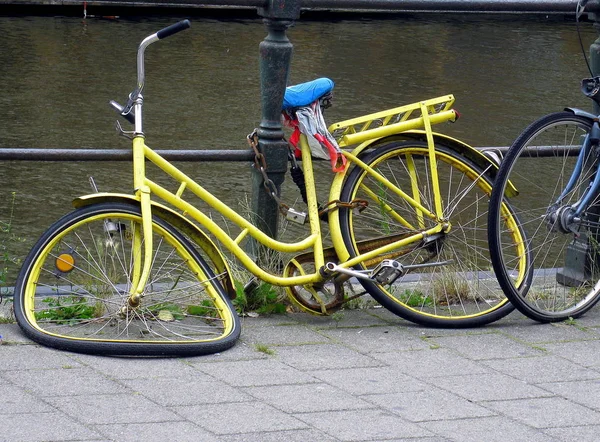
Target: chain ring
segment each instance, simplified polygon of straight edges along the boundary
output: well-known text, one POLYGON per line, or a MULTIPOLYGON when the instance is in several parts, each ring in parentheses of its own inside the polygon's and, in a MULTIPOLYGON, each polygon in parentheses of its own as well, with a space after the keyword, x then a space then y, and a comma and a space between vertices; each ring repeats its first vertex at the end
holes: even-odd
MULTIPOLYGON (((302 285, 290 286, 285 288, 289 298, 293 301, 296 306, 309 313, 316 315, 328 315, 340 309, 345 301, 345 295, 343 286, 343 282, 339 282, 335 280, 330 280, 321 285, 302 285)), ((305 274, 314 273, 314 261, 306 261, 300 262, 293 258, 286 266, 284 270, 284 277, 300 276, 305 274)))

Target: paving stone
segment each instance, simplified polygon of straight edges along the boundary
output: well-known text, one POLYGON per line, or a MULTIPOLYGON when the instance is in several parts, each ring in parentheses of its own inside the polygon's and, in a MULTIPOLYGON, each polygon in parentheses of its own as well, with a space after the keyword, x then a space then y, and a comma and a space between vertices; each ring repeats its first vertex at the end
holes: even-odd
POLYGON ((575 441, 580 442, 598 442, 598 434, 600 434, 600 425, 579 425, 581 426, 545 429, 544 432, 549 435, 560 441, 569 442, 575 441))
MULTIPOLYGON (((329 329, 349 327, 351 328, 360 327, 366 327, 382 325, 390 325, 390 321, 381 318, 376 315, 369 313, 373 311, 378 311, 381 309, 361 309, 353 310, 349 309, 339 310, 334 320, 331 316, 321 317, 308 317, 304 316, 305 319, 303 323, 309 324, 318 329, 329 329)), ((394 316, 394 320, 393 324, 397 325, 410 323, 398 317, 394 316)))
MULTIPOLYGON (((263 328, 275 326, 298 325, 304 322, 304 318, 315 318, 315 316, 302 313, 296 313, 292 314, 284 314, 262 315, 255 317, 247 316, 243 316, 240 318, 242 326, 242 333, 251 328, 263 328)), ((327 321, 331 318, 322 318, 327 321)))
POLYGON ((582 327, 588 329, 587 331, 593 332, 593 328, 599 329, 597 328, 600 327, 600 311, 597 305, 590 311, 575 320, 575 325, 578 327, 582 327))
POLYGON ((171 378, 138 379, 126 380, 122 382, 132 390, 162 406, 191 405, 224 402, 238 402, 252 400, 251 396, 222 382, 212 379, 208 381, 194 377, 184 377, 179 375, 171 378))
POLYGON ((474 374, 458 376, 444 377, 437 377, 428 379, 428 382, 453 393, 470 401, 476 402, 490 400, 502 400, 539 397, 552 396, 548 391, 513 377, 498 373, 487 373, 485 374, 474 374))
POLYGON ((376 306, 365 311, 368 313, 368 314, 377 318, 380 320, 393 325, 404 328, 414 328, 418 327, 417 325, 400 317, 381 306, 376 306))
POLYGON ((59 351, 36 345, 2 345, 0 348, 0 372, 5 371, 36 369, 45 369, 50 368, 52 369, 66 367, 75 367, 80 365, 72 356, 73 354, 59 351))
POLYGON ((470 332, 454 336, 448 336, 431 338, 429 342, 434 342, 443 348, 453 349, 461 355, 473 360, 495 359, 500 358, 504 359, 510 357, 533 356, 540 354, 540 350, 534 348, 530 345, 523 344, 510 337, 494 332, 470 332))
POLYGON ((300 429, 307 429, 308 427, 305 423, 266 404, 258 402, 244 402, 242 403, 230 403, 172 407, 171 409, 188 420, 218 435, 229 434, 261 432, 269 432, 300 429))
POLYGON ((399 415, 408 420, 414 422, 419 422, 489 416, 495 414, 489 410, 464 398, 432 386, 427 390, 388 394, 365 396, 363 398, 379 406, 399 415))
POLYGON ((0 441, 5 442, 22 442, 49 441, 58 442, 65 441, 102 440, 103 436, 87 428, 77 421, 57 412, 45 413, 7 414, 0 414, 0 441))
POLYGON ((341 390, 327 384, 317 383, 310 384, 255 387, 245 389, 246 393, 287 413, 297 413, 323 411, 359 409, 372 407, 372 405, 341 390))
POLYGON ((409 334, 404 330, 400 331, 397 327, 391 326, 374 326, 370 327, 326 329, 321 332, 337 343, 341 343, 364 354, 373 353, 407 350, 424 349, 429 348, 430 344, 422 339, 417 335, 409 334))
POLYGON ((141 441, 148 442, 165 442, 169 441, 184 442, 216 442, 220 440, 217 437, 199 426, 187 421, 179 422, 151 422, 139 423, 119 424, 97 425, 93 427, 96 431, 115 441, 124 442, 137 442, 141 441))
POLYGON ((469 374, 478 374, 489 373, 491 370, 480 362, 470 360, 457 354, 453 351, 447 349, 438 348, 434 349, 400 352, 378 353, 370 355, 373 357, 392 367, 397 371, 421 379, 438 376, 451 376, 469 374))
POLYGON ((544 356, 482 361, 482 363, 495 370, 522 380, 532 384, 573 380, 578 380, 593 379, 598 377, 598 373, 574 363, 553 355, 544 356))
POLYGON ((320 431, 316 430, 291 430, 287 431, 264 432, 258 433, 247 433, 232 435, 219 435, 219 441, 224 442, 308 442, 312 441, 325 442, 334 442, 339 440, 339 439, 331 437, 320 431))
POLYGON ((0 414, 4 415, 11 413, 37 413, 54 411, 50 406, 34 395, 27 392, 25 389, 12 384, 7 381, 0 376, 0 414))
POLYGON ((256 347, 256 343, 249 339, 246 339, 246 332, 242 330, 242 336, 234 346, 223 352, 208 355, 204 355, 199 357, 187 358, 187 361, 191 364, 203 364, 213 362, 236 361, 246 360, 267 359, 269 356, 263 352, 259 351, 256 347))
POLYGON ((525 319, 526 322, 522 322, 498 325, 497 330, 505 334, 514 338, 530 344, 541 344, 550 342, 563 341, 585 340, 597 338, 594 334, 589 331, 580 329, 580 328, 559 323, 543 324, 530 320, 525 319))
POLYGON ((111 357, 88 355, 84 355, 80 354, 73 357, 82 364, 102 373, 113 379, 123 380, 128 379, 172 377, 174 373, 187 376, 197 376, 198 381, 204 380, 208 380, 205 375, 193 367, 192 363, 196 358, 187 359, 169 358, 137 358, 111 357))
POLYGON ((596 410, 600 412, 600 379, 593 379, 595 380, 550 383, 544 384, 537 384, 541 387, 555 394, 555 395, 567 398, 574 402, 596 410))
POLYGON ((316 382, 315 378, 308 373, 304 373, 293 367, 285 364, 274 358, 245 361, 237 361, 200 364, 197 365, 198 369, 211 376, 227 383, 233 386, 242 387, 266 385, 275 385, 299 383, 316 382))
POLYGON ((600 420, 600 413, 561 397, 553 397, 549 398, 541 398, 488 402, 483 404, 490 409, 510 417, 524 424, 537 428, 549 428, 565 426, 596 425, 600 420))
POLYGON ((33 344, 34 342, 32 341, 23 334, 20 328, 17 324, 0 324, 0 334, 5 345, 12 344, 33 344))
POLYGON ((330 341, 327 337, 302 325, 279 325, 277 326, 253 327, 245 331, 242 340, 251 346, 255 344, 272 345, 272 344, 283 345, 288 345, 312 343, 326 343, 330 341))
POLYGON ((594 340, 590 341, 565 342, 544 344, 544 349, 545 347, 550 354, 556 355, 573 362, 596 370, 600 370, 600 340, 594 340))
MULTIPOLYGON (((458 442, 496 442, 517 441, 540 442, 551 442, 554 440, 552 436, 545 434, 540 430, 532 428, 506 417, 494 416, 490 417, 485 417, 469 419, 448 420, 427 422, 427 427, 430 431, 434 432, 450 440, 458 442)), ((570 439, 571 441, 580 439, 570 439)))
POLYGON ((434 436, 431 432, 394 414, 387 411, 375 409, 355 410, 309 413, 296 415, 299 419, 342 441, 371 441, 412 438, 434 436))
POLYGON ((381 362, 341 345, 323 344, 325 345, 308 345, 279 347, 277 350, 277 358, 284 363, 295 367, 299 370, 310 372, 317 370, 322 370, 338 368, 363 367, 382 366, 381 362), (333 353, 337 356, 334 358, 330 357, 333 353))
POLYGON ((40 397, 99 394, 110 394, 114 393, 125 392, 126 388, 87 367, 80 367, 76 368, 67 368, 40 370, 23 370, 4 373, 4 376, 12 382, 22 387, 27 389, 40 397))
POLYGON ((384 367, 370 367, 345 369, 321 370, 312 373, 314 377, 337 387, 355 395, 379 394, 410 391, 418 391, 426 389, 429 385, 403 373, 399 373, 397 369, 386 366, 384 367))
POLYGON ((50 404, 79 421, 88 424, 126 424, 132 422, 138 423, 153 422, 161 422, 181 420, 177 415, 147 399, 137 394, 129 394, 94 395, 80 396, 67 396, 50 398, 46 399, 50 404))

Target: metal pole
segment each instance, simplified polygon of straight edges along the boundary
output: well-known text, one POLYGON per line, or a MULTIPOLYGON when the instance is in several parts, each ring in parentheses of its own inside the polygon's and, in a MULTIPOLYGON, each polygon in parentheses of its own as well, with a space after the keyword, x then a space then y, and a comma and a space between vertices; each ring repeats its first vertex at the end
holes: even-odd
MULTIPOLYGON (((595 228, 591 228, 589 233, 582 233, 574 237, 573 242, 569 244, 566 251, 564 267, 557 272, 556 279, 561 284, 572 287, 578 287, 594 278, 593 269, 598 267, 600 261, 597 256, 596 247, 591 243, 596 243, 600 238, 600 232, 595 228)), ((590 46, 590 66, 593 76, 600 75, 600 36, 590 46)), ((588 18, 593 21, 593 26, 600 35, 600 16, 598 15, 600 3, 596 0, 588 2, 586 8, 588 18)), ((600 221, 600 206, 591 206, 586 213, 586 219, 592 223, 600 221)), ((600 115, 600 108, 594 101, 593 112, 600 115)))
MULTIPOLYGON (((263 8, 259 8, 258 12, 264 19, 268 34, 259 46, 261 90, 262 118, 258 129, 259 151, 265 157, 267 177, 276 187, 278 196, 286 173, 288 160, 287 154, 288 150, 281 124, 281 111, 285 89, 287 82, 293 46, 287 38, 286 31, 300 15, 300 0, 270 0, 263 8)), ((266 191, 262 173, 253 166, 252 179, 252 197, 251 208, 254 218, 255 225, 274 238, 277 234, 279 214, 277 201, 266 191)))

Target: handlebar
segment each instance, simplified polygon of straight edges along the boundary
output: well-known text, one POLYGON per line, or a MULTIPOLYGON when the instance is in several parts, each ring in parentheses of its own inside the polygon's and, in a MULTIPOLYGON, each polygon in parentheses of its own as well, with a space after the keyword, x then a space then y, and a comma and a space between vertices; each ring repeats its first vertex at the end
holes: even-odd
POLYGON ((126 105, 122 106, 111 100, 110 105, 129 121, 135 124, 135 132, 142 133, 141 120, 142 92, 145 83, 144 60, 145 49, 151 44, 159 40, 163 39, 189 28, 191 26, 190 21, 186 19, 164 28, 142 40, 138 48, 137 57, 137 84, 136 88, 130 95, 126 105))
POLYGON ((156 33, 158 39, 163 39, 188 28, 191 26, 190 21, 186 19, 184 20, 169 26, 161 30, 156 33))

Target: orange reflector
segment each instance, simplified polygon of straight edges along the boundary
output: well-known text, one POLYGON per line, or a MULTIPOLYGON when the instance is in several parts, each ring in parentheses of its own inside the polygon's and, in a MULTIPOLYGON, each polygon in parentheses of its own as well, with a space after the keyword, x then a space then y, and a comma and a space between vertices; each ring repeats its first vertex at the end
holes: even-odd
POLYGON ((67 273, 73 270, 75 264, 75 260, 73 256, 68 253, 63 253, 56 258, 55 265, 60 272, 67 273))

